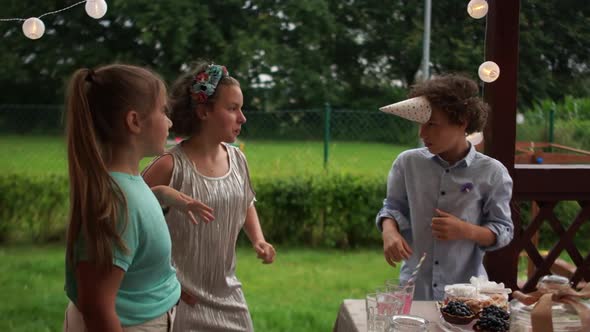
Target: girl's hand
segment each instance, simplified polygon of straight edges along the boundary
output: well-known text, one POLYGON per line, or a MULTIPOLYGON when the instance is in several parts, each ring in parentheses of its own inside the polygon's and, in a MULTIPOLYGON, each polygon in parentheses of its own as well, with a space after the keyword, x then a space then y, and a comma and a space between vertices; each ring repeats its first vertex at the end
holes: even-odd
POLYGON ((261 259, 263 264, 271 264, 274 260, 276 253, 274 247, 270 244, 265 241, 259 241, 253 245, 259 259, 261 259))
POLYGON ((186 213, 193 224, 197 224, 199 222, 195 216, 195 212, 206 223, 213 221, 215 218, 213 215, 213 209, 201 202, 168 186, 158 186, 153 188, 154 192, 157 192, 156 196, 162 205, 177 209, 186 213))

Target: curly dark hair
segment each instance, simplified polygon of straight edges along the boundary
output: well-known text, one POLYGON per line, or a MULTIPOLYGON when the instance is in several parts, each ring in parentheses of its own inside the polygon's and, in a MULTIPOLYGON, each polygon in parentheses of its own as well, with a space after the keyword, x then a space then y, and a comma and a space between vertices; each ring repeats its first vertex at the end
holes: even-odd
POLYGON ((469 134, 483 130, 490 111, 490 106, 479 97, 479 91, 477 83, 466 76, 459 74, 446 74, 417 84, 412 87, 409 93, 410 98, 419 96, 423 96, 427 98, 433 108, 436 108, 446 113, 451 123, 460 125, 467 122, 466 133, 469 134))
MULTIPOLYGON (((204 71, 211 62, 205 61, 199 61, 192 64, 190 70, 178 78, 171 87, 170 91, 168 109, 169 107, 170 117, 173 123, 171 131, 180 136, 187 137, 192 136, 200 131, 201 123, 196 111, 196 107, 208 107, 210 111, 214 108, 212 106, 215 102, 218 88, 214 94, 210 96, 205 104, 199 104, 195 106, 191 99, 191 95, 190 88, 193 82, 195 76, 199 73, 204 71)), ((219 82, 217 87, 224 85, 235 85, 240 86, 239 82, 234 78, 230 76, 224 76, 219 82)))

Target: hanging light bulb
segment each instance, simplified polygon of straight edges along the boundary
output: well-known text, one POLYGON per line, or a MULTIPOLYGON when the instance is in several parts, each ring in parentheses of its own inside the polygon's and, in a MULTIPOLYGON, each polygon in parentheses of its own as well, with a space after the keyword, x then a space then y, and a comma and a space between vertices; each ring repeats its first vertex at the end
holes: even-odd
POLYGON ((107 11, 107 6, 108 8, 106 1, 102 0, 87 0, 85 5, 85 9, 88 15, 93 18, 95 19, 99 19, 103 17, 106 13, 107 11))
POLYGON ((471 0, 468 4, 467 9, 468 13, 472 18, 479 19, 483 17, 487 14, 488 10, 488 4, 486 0, 471 0))
POLYGON ((474 145, 476 145, 480 144, 483 140, 484 139, 483 134, 482 132, 476 132, 467 136, 466 139, 474 145))
POLYGON ((500 69, 498 65, 494 62, 492 61, 486 61, 480 65, 478 72, 478 74, 481 80, 487 83, 489 83, 493 82, 499 77, 500 73, 500 69))
POLYGON ((29 38, 34 40, 38 39, 42 37, 45 31, 45 27, 43 22, 38 18, 34 17, 32 17, 25 20, 22 26, 22 29, 25 36, 29 38))

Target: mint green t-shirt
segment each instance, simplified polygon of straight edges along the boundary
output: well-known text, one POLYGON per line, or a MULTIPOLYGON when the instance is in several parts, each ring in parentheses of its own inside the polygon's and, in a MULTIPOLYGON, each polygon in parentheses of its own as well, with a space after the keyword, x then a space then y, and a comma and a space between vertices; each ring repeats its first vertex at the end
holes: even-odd
MULTIPOLYGON (((158 317, 165 313, 177 303, 180 297, 180 285, 176 277, 176 272, 171 263, 171 238, 160 206, 156 198, 142 177, 123 173, 111 172, 112 177, 120 187, 125 196, 127 203, 128 221, 122 237, 128 249, 127 254, 117 248, 113 248, 113 265, 117 266, 124 270, 125 274, 116 297, 116 311, 123 326, 137 325, 158 317)), ((77 284, 74 272, 66 263, 66 281, 65 288, 68 297, 73 303, 77 303, 77 284)), ((78 240, 74 250, 74 262, 84 261, 87 257, 83 237, 78 235, 78 240)))

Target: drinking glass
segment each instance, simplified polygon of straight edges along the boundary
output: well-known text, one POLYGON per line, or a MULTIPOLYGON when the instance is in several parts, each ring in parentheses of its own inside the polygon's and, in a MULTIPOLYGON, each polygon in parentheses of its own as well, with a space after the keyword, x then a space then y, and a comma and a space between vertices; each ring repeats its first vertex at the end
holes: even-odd
POLYGON ((391 282, 390 280, 387 284, 387 291, 395 297, 399 299, 403 304, 401 313, 405 315, 410 314, 413 298, 415 286, 413 283, 408 283, 401 285, 397 282, 391 282))

